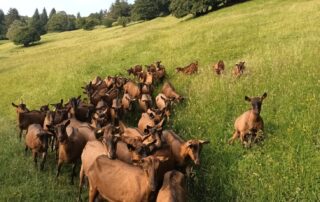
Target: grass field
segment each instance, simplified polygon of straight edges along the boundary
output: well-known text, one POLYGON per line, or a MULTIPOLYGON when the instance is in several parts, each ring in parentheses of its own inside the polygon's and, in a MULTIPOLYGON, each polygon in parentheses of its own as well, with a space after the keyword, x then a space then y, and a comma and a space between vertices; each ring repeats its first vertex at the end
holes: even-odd
POLYGON ((100 28, 88 32, 83 30, 61 33, 53 33, 42 36, 41 44, 27 48, 18 47, 8 42, 0 42, 0 115, 0 201, 76 201, 78 177, 74 186, 68 184, 70 170, 69 166, 63 167, 61 177, 55 180, 55 164, 51 153, 49 157, 44 172, 35 171, 31 156, 24 157, 24 144, 18 140, 18 131, 16 125, 16 113, 10 102, 19 102, 21 97, 32 110, 44 104, 58 102, 61 98, 66 99, 81 94, 80 86, 97 75, 106 76, 125 72, 127 67, 137 64, 149 64, 160 59, 168 69, 169 78, 179 92, 188 98, 185 103, 176 106, 173 121, 173 128, 184 138, 200 138, 210 140, 210 144, 205 146, 202 155, 202 166, 196 170, 197 178, 190 184, 189 201, 320 201, 320 74, 319 68, 320 38, 320 2, 316 0, 253 0, 217 11, 196 19, 177 19, 173 17, 159 18, 148 22, 140 23, 125 28, 115 27, 110 29, 100 28), (245 149, 237 142, 231 146, 226 143, 233 131, 233 125, 235 118, 250 107, 244 100, 244 96, 261 96, 265 91, 269 95, 264 102, 261 114, 264 119, 266 140, 250 149, 245 149), (198 75, 188 77, 175 74, 174 68, 187 64, 197 59, 201 67, 198 75), (234 79, 231 75, 231 67, 242 59, 247 62, 247 73, 239 79, 234 79), (220 77, 213 74, 210 66, 222 58, 227 66, 226 74, 220 77))

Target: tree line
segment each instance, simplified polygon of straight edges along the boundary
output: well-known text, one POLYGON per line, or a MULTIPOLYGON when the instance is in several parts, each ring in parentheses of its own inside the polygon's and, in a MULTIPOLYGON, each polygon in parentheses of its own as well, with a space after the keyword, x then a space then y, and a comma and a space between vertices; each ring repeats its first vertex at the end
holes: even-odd
POLYGON ((22 44, 27 47, 30 43, 39 41, 42 35, 48 32, 60 32, 78 29, 92 30, 96 25, 103 25, 107 27, 111 27, 114 25, 120 25, 124 27, 131 21, 150 20, 159 17, 166 16, 171 14, 178 18, 191 14, 195 17, 197 17, 226 6, 236 3, 241 2, 246 0, 161 0, 135 0, 134 4, 130 4, 125 0, 117 0, 110 6, 109 10, 100 10, 100 12, 92 13, 87 17, 81 17, 80 13, 75 16, 62 11, 57 12, 53 7, 48 17, 45 7, 40 14, 37 8, 32 17, 20 16, 17 9, 13 8, 10 8, 6 16, 0 8, 0 39, 8 39, 12 41, 16 44, 22 44))

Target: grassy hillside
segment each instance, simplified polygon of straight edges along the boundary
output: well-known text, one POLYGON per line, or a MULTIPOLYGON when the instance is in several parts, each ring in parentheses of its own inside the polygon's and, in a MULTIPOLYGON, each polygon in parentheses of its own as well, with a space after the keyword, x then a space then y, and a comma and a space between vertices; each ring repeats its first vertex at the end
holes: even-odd
POLYGON ((63 33, 48 34, 42 37, 41 44, 27 48, 18 47, 8 42, 0 45, 0 115, 0 201, 75 201, 77 194, 77 185, 72 186, 68 185, 70 166, 63 167, 62 176, 56 181, 53 155, 50 154, 44 173, 34 170, 31 154, 25 157, 23 142, 19 142, 15 111, 10 102, 19 102, 21 97, 32 109, 44 104, 54 102, 81 94, 80 85, 98 75, 105 76, 110 74, 125 73, 125 68, 137 64, 148 64, 160 59, 168 69, 169 77, 179 92, 188 97, 185 103, 176 107, 173 119, 173 128, 184 138, 201 138, 210 140, 211 144, 205 146, 202 155, 202 166, 196 170, 197 178, 190 186, 190 201, 320 201, 320 73, 319 69, 320 37, 320 2, 316 0, 254 0, 221 10, 196 19, 176 19, 172 17, 161 18, 123 28, 117 27, 109 29, 99 28, 89 32, 81 30, 63 33), (235 118, 250 107, 244 100, 244 96, 261 96, 265 91, 269 95, 264 102, 261 115, 264 117, 266 138, 264 142, 249 149, 244 149, 238 142, 231 146, 226 143, 233 131, 233 125, 235 118), (175 74, 174 68, 186 64, 198 59, 200 66, 199 75, 189 77, 175 74), (231 67, 240 60, 247 61, 247 74, 238 80, 231 77, 231 67), (226 74, 220 77, 213 74, 210 65, 222 58, 227 66, 226 74))

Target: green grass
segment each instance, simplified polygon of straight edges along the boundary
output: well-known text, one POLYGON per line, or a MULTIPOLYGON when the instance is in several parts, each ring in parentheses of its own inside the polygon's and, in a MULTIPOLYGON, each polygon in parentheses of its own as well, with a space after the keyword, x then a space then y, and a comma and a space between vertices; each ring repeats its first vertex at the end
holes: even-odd
POLYGON ((77 194, 77 185, 72 186, 68 184, 70 169, 67 165, 62 169, 62 176, 56 181, 53 154, 50 154, 44 173, 34 169, 30 153, 26 158, 23 152, 23 142, 19 142, 15 111, 10 102, 19 102, 21 97, 32 109, 44 104, 57 102, 62 98, 66 99, 81 94, 80 86, 97 75, 105 76, 111 74, 124 73, 127 67, 137 64, 148 64, 160 59, 167 68, 170 79, 179 91, 188 98, 184 104, 176 106, 173 121, 173 128, 184 138, 201 138, 211 140, 210 145, 206 145, 202 154, 202 165, 197 171, 197 179, 189 185, 190 201, 320 201, 320 73, 319 69, 320 37, 320 3, 316 0, 269 0, 254 0, 223 9, 196 19, 177 19, 173 17, 160 18, 150 21, 129 26, 125 28, 115 27, 110 29, 100 28, 88 32, 81 30, 63 33, 46 34, 39 45, 26 48, 19 47, 7 42, 0 46, 0 78, 1 82, 0 117, 0 201, 75 201, 77 194), (250 107, 244 100, 244 96, 259 96, 266 92, 268 96, 263 105, 261 114, 264 118, 266 138, 264 142, 249 149, 244 149, 238 142, 231 146, 226 143, 233 131, 233 125, 235 118, 250 107), (200 73, 189 77, 175 74, 174 67, 185 65, 197 59, 200 65, 200 73), (231 76, 231 67, 240 60, 247 61, 247 74, 238 80, 231 76), (213 74, 210 66, 222 58, 227 66, 226 74, 220 77, 213 74))

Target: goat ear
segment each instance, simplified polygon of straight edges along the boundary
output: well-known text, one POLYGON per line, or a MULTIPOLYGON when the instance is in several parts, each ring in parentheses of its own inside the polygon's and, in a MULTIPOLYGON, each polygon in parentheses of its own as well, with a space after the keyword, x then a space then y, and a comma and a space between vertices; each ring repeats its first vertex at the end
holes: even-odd
POLYGON ((245 101, 251 102, 251 98, 250 98, 247 96, 245 96, 245 101))
POLYGON ((187 141, 186 143, 186 147, 190 147, 192 145, 191 142, 192 141, 187 141))
POLYGON ((202 144, 209 144, 211 142, 207 140, 199 140, 199 143, 202 144))
POLYGON ((12 102, 12 104, 11 102, 12 106, 18 108, 18 105, 17 105, 12 102))
POLYGON ((267 97, 267 93, 266 92, 262 95, 261 99, 263 100, 267 97))

